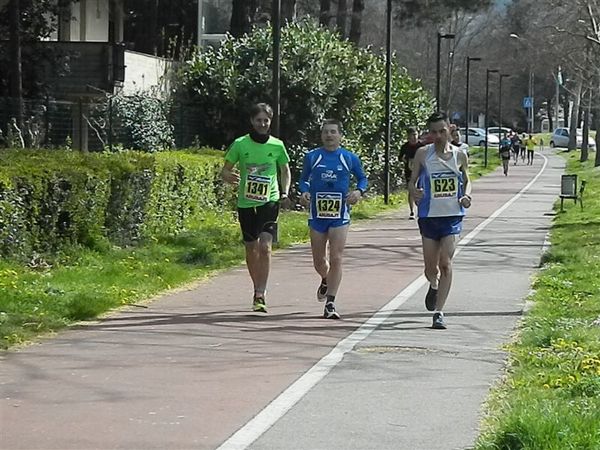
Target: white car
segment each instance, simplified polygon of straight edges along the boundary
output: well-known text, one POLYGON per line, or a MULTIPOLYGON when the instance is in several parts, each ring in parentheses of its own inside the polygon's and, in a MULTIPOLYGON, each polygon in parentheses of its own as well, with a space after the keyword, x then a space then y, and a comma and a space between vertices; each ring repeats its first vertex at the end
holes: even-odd
MULTIPOLYGON (((559 128, 555 129, 550 139, 550 147, 568 147, 570 134, 569 129, 564 127, 559 128)), ((583 138, 583 129, 577 129, 576 142, 577 147, 580 148, 582 144, 583 138)), ((590 135, 588 142, 589 148, 595 148, 596 145, 594 139, 590 135)))
MULTIPOLYGON (((480 128, 469 128, 468 135, 466 134, 464 129, 460 130, 463 138, 469 146, 478 146, 482 147, 485 146, 486 138, 486 133, 484 129, 480 128)), ((499 141, 498 136, 488 132, 487 137, 488 146, 499 145, 499 141)))
POLYGON ((488 129, 488 133, 491 134, 498 136, 499 132, 501 136, 505 134, 510 135, 513 131, 512 129, 505 127, 489 127, 488 129))

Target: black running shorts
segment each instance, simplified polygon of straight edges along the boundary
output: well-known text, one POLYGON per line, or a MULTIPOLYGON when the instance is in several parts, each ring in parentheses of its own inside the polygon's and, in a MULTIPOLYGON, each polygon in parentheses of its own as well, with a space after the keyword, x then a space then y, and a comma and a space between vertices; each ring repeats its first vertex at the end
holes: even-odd
POLYGON ((264 232, 271 234, 275 239, 276 229, 276 223, 278 218, 279 208, 279 202, 268 202, 263 205, 257 207, 243 208, 238 208, 238 217, 244 242, 252 242, 258 239, 259 235, 264 232))

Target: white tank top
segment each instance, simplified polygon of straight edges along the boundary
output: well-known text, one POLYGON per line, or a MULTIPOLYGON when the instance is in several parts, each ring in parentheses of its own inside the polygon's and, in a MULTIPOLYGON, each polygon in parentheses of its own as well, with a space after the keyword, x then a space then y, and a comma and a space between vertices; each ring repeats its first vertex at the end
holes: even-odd
POLYGON ((440 217, 465 216, 465 210, 458 201, 464 194, 464 186, 462 172, 460 172, 457 156, 458 149, 450 144, 451 156, 447 161, 440 158, 436 153, 434 144, 429 144, 426 148, 425 164, 421 167, 417 185, 425 191, 422 199, 418 206, 418 215, 420 218, 431 217, 440 217))

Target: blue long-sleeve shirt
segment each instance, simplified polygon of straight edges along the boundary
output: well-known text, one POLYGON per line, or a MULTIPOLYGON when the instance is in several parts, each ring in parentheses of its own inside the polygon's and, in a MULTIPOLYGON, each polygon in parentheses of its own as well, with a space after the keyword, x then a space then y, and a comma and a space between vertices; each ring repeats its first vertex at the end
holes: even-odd
POLYGON ((349 215, 349 208, 345 201, 348 194, 352 175, 356 178, 357 189, 363 191, 367 189, 368 181, 358 156, 346 149, 341 147, 332 152, 324 148, 320 147, 310 151, 305 155, 303 168, 299 188, 302 193, 311 192, 311 211, 315 211, 314 203, 317 198, 317 193, 324 194, 341 194, 343 205, 343 216, 349 215))

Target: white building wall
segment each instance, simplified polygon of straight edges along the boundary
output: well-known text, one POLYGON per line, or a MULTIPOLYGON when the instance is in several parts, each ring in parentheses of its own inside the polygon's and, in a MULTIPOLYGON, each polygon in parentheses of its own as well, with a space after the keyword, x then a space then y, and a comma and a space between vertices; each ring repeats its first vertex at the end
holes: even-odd
POLYGON ((156 88, 159 96, 167 95, 169 89, 168 74, 173 68, 173 62, 166 59, 127 50, 125 53, 125 80, 123 84, 122 91, 126 96, 141 91, 146 91, 152 88, 156 88))

